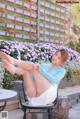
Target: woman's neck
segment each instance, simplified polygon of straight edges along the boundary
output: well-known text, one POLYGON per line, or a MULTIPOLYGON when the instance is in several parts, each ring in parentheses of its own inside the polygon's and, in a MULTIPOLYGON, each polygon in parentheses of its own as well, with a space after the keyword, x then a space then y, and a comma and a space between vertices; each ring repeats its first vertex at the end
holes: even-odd
POLYGON ((55 67, 62 67, 60 65, 54 64, 51 63, 52 66, 55 67))

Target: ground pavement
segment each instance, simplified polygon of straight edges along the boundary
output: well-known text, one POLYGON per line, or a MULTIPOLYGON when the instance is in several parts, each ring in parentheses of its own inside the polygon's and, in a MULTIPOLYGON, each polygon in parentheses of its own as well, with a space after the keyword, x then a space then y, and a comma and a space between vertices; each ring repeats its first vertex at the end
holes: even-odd
MULTIPOLYGON (((70 109, 69 114, 69 119, 80 119, 80 103, 75 105, 74 104, 73 108, 70 109)), ((23 115, 23 112, 19 109, 13 111, 9 111, 9 115, 8 113, 9 116, 9 119, 22 119, 23 115)), ((41 119, 41 118, 40 117, 40 119, 41 119)))

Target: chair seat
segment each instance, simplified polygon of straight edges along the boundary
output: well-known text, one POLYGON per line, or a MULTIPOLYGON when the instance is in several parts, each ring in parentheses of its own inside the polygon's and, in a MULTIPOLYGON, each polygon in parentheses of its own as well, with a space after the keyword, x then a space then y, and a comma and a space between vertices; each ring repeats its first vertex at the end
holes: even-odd
POLYGON ((30 109, 49 109, 54 107, 54 103, 52 103, 48 105, 44 105, 36 106, 32 106, 27 100, 26 102, 22 102, 22 106, 27 108, 30 109))

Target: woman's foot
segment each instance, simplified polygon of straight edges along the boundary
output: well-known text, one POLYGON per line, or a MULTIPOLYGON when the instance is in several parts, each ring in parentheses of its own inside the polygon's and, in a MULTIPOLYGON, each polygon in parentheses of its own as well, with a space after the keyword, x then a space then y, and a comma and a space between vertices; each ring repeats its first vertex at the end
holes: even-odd
POLYGON ((13 64, 13 60, 12 59, 9 55, 4 52, 1 52, 0 50, 0 58, 7 60, 11 63, 13 64))
POLYGON ((4 68, 8 71, 13 75, 15 74, 15 66, 11 64, 6 60, 3 60, 3 64, 4 68))

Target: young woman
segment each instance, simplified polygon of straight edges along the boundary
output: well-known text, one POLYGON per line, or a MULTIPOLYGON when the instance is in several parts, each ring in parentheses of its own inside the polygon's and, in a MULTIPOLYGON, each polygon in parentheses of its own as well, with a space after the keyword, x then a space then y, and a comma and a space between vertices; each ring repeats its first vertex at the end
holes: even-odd
POLYGON ((66 62, 68 58, 68 54, 66 50, 64 49, 59 49, 61 50, 57 50, 53 56, 52 54, 51 61, 52 62, 48 63, 36 64, 32 62, 26 61, 18 60, 10 56, 3 52, 0 52, 0 58, 4 59, 3 60, 3 64, 4 68, 6 68, 11 74, 16 75, 14 74, 21 75, 23 76, 24 83, 26 88, 26 92, 30 103, 33 105, 44 105, 52 103, 56 98, 57 94, 57 87, 61 79, 64 77, 65 73, 65 69, 61 67, 63 66, 62 65, 66 62), (33 76, 34 78, 31 77, 33 76))

